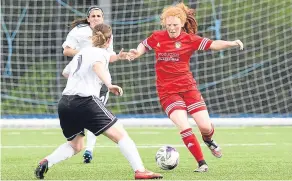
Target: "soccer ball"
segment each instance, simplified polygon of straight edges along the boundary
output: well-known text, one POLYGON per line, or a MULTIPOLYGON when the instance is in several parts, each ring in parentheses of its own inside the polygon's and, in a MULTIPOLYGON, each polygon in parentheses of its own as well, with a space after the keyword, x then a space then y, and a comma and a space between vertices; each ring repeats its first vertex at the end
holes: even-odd
POLYGON ((157 152, 155 157, 157 165, 162 169, 165 170, 171 170, 175 168, 178 165, 179 161, 179 154, 176 150, 176 149, 170 146, 162 146, 157 152))

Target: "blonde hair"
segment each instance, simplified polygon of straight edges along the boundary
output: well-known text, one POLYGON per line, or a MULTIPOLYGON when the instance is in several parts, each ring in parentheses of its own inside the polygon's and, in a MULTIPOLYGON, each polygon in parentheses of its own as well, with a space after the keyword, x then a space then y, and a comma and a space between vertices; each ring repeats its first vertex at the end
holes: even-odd
POLYGON ((93 32, 92 41, 94 47, 98 47, 102 48, 105 47, 106 42, 111 38, 112 34, 112 30, 111 26, 110 26, 106 24, 98 24, 93 28, 93 32))
POLYGON ((197 27, 198 25, 196 20, 194 16, 195 16, 195 10, 193 9, 188 8, 184 3, 178 3, 178 4, 164 8, 160 18, 161 18, 161 25, 165 27, 165 22, 167 17, 172 16, 178 17, 181 21, 184 26, 184 27, 182 28, 184 32, 196 34, 197 32, 197 27))

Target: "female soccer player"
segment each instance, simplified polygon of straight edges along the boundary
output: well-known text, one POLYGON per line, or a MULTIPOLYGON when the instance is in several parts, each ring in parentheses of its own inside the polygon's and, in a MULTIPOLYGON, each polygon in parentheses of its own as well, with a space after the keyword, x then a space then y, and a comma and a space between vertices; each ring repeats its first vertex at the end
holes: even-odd
POLYGON ((198 163, 199 167, 194 172, 206 172, 208 167, 202 153, 200 145, 188 121, 187 113, 189 113, 195 121, 201 133, 203 140, 214 156, 220 158, 222 155, 220 147, 215 142, 212 138, 214 132, 214 128, 210 120, 206 105, 202 96, 197 88, 196 83, 192 76, 189 66, 190 58, 194 51, 199 50, 221 50, 226 48, 239 46, 243 50, 243 45, 240 40, 228 41, 217 40, 213 41, 196 35, 197 31, 197 23, 194 17, 194 10, 189 8, 181 2, 179 4, 168 7, 164 9, 161 15, 161 24, 167 30, 155 31, 151 35, 138 45, 137 49, 130 50, 132 60, 139 57, 147 51, 154 49, 156 56, 156 82, 158 95, 163 109, 179 130, 183 141, 198 163))
MULTIPOLYGON (((71 25, 72 29, 68 34, 66 40, 62 45, 64 49, 63 54, 66 56, 72 57, 78 53, 82 48, 87 47, 92 47, 91 35, 92 37, 92 30, 95 26, 104 22, 104 16, 103 11, 100 7, 96 6, 92 6, 88 8, 86 15, 88 17, 83 19, 78 19, 73 21, 71 25)), ((93 151, 96 141, 96 136, 88 130, 87 135, 86 147, 85 151, 83 155, 84 163, 90 163, 93 157, 93 151)), ((101 89, 100 95, 100 99, 105 105, 108 99, 109 93, 107 88, 104 84, 101 89)), ((118 56, 116 54, 113 50, 113 38, 112 38, 109 45, 107 49, 111 56, 110 62, 114 62, 114 61, 118 60, 118 56)))
MULTIPOLYGON (((112 36, 112 31, 110 25, 100 24, 93 28, 93 47, 88 47, 83 49, 78 53, 74 57, 70 63, 74 70, 70 71, 66 87, 62 93, 62 97, 58 104, 58 113, 62 130, 64 135, 68 141, 60 146, 51 154, 40 161, 35 171, 35 176, 39 179, 43 179, 45 174, 51 166, 71 157, 79 152, 83 149, 84 135, 84 129, 90 130, 96 136, 103 134, 116 143, 117 143, 122 153, 130 163, 135 173, 135 179, 157 179, 162 178, 162 175, 148 171, 144 167, 141 159, 135 144, 122 126, 117 124, 117 119, 104 105, 98 98, 102 83, 106 85, 110 91, 116 95, 122 96, 123 92, 122 88, 111 83, 111 78, 108 67, 110 56, 109 52, 105 49, 109 46, 112 36)), ((121 54, 121 58, 126 58, 127 53, 121 54)))

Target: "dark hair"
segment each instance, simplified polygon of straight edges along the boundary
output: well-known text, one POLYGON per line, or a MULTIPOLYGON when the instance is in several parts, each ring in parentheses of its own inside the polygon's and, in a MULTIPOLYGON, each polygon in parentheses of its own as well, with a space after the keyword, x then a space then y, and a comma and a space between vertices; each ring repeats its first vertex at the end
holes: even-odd
POLYGON ((82 19, 77 19, 72 22, 71 25, 71 29, 72 29, 78 25, 81 24, 89 24, 87 25, 91 24, 87 21, 87 18, 80 18, 82 19))
MULTIPOLYGON (((89 21, 88 23, 87 18, 82 18, 74 20, 71 24, 71 29, 72 29, 76 26, 80 24, 88 24, 89 26, 89 21)), ((99 10, 103 13, 101 14, 104 14, 102 9, 100 7, 96 6, 90 6, 86 12, 86 15, 88 18, 92 10, 99 10)))
POLYGON ((98 47, 103 48, 107 41, 111 38, 112 34, 112 29, 110 25, 104 24, 97 24, 93 29, 92 39, 92 43, 94 47, 98 47))
POLYGON ((104 14, 103 10, 99 7, 94 5, 92 7, 91 5, 88 9, 86 13, 87 17, 89 17, 91 11, 94 10, 99 10, 103 13, 101 14, 104 14))

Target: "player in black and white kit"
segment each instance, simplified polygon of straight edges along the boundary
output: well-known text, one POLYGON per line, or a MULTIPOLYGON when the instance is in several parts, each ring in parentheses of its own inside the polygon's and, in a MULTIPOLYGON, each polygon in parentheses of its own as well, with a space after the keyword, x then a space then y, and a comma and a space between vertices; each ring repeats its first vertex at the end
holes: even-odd
MULTIPOLYGON (((71 26, 72 30, 68 34, 65 41, 62 46, 64 50, 63 53, 66 56, 72 57, 76 55, 80 50, 86 47, 92 47, 92 43, 91 39, 92 33, 92 29, 98 24, 102 24, 104 21, 104 15, 103 11, 100 7, 96 6, 92 6, 88 8, 86 13, 87 17, 83 19, 78 19, 72 22, 71 26)), ((90 163, 93 157, 93 150, 96 143, 96 136, 88 130, 87 132, 86 148, 83 155, 84 163, 90 163)), ((103 84, 99 94, 99 98, 104 105, 106 104, 108 99, 109 93, 108 88, 103 84)), ((108 51, 111 56, 110 62, 113 62, 118 59, 118 58, 113 50, 113 38, 111 38, 109 46, 106 50, 108 51)), ((67 72, 70 70, 67 66, 67 72)))
MULTIPOLYGON (((99 91, 104 83, 110 91, 116 95, 122 96, 123 92, 122 88, 111 83, 111 78, 108 66, 110 59, 110 55, 106 48, 108 47, 112 37, 112 31, 110 26, 105 24, 99 24, 94 27, 92 39, 93 47, 88 47, 83 49, 75 55, 69 66, 74 69, 70 70, 69 76, 65 71, 63 76, 68 76, 68 81, 58 105, 58 113, 63 134, 66 138, 67 142, 61 145, 51 154, 40 161, 35 171, 36 178, 43 179, 45 174, 51 166, 71 157, 79 152, 83 149, 84 139, 84 129, 91 131, 96 136, 103 134, 116 143, 125 157, 129 162, 135 174, 135 179, 157 179, 162 178, 162 175, 146 170, 144 167, 138 151, 134 142, 128 135, 126 131, 122 126, 117 124, 117 119, 104 105, 99 99, 99 91)), ((122 59, 126 59, 127 54, 121 51, 118 56, 122 59)))

